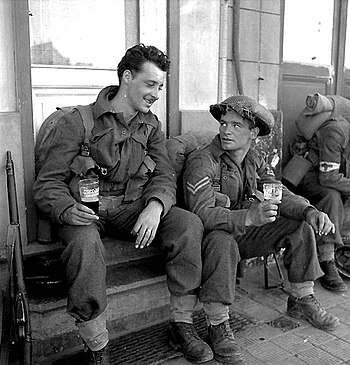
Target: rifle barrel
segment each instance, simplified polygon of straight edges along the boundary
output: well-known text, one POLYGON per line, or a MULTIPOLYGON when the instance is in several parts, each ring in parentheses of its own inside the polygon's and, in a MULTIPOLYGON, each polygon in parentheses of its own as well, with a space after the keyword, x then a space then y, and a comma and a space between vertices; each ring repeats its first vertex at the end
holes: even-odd
POLYGON ((16 186, 14 168, 14 164, 11 156, 11 152, 7 150, 6 167, 7 177, 8 199, 9 208, 10 222, 12 224, 17 224, 19 223, 19 219, 17 199, 16 186))

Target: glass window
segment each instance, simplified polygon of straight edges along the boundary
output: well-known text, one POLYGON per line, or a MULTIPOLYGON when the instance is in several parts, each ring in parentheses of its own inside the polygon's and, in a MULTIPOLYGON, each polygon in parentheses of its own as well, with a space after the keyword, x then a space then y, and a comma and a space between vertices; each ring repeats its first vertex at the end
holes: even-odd
POLYGON ((346 70, 349 70, 350 68, 350 4, 348 4, 347 17, 346 36, 345 58, 345 60, 344 65, 346 70))
POLYGON ((284 33, 283 55, 284 61, 290 61, 313 64, 318 64, 331 65, 332 27, 333 29, 333 14, 334 0, 285 0, 284 33))
POLYGON ((350 98, 350 5, 348 2, 347 17, 346 32, 346 36, 345 41, 346 39, 345 48, 344 70, 343 75, 343 94, 341 94, 345 97, 350 98))
POLYGON ((217 100, 218 86, 219 49, 220 31, 220 1, 216 0, 180 0, 180 83, 179 87, 180 91, 180 109, 197 110, 207 110, 209 105, 217 100))
POLYGON ((31 56, 33 65, 52 65, 82 67, 106 69, 116 69, 118 63, 125 51, 125 31, 124 0, 29 0, 29 8, 32 14, 30 18, 31 32, 31 56))
POLYGON ((151 45, 155 46, 161 50, 166 51, 167 26, 166 23, 166 12, 167 2, 163 0, 139 0, 140 10, 140 41, 147 45, 151 45))
MULTIPOLYGON (((136 40, 137 29, 126 29, 139 21, 141 42, 155 45, 165 52, 166 48, 166 0, 141 0, 137 1, 121 0, 28 0, 31 15, 30 22, 31 62, 34 131, 36 132, 45 118, 58 106, 85 104, 93 102, 101 89, 108 85, 118 85, 117 65, 126 52, 126 32, 134 32, 133 36, 136 40), (125 12, 131 9, 135 10, 129 14, 128 24, 126 24, 125 12), (136 7, 140 8, 140 19, 136 7)), ((161 98, 152 109, 162 121, 166 121, 166 91, 164 90, 161 98)))
MULTIPOLYGON (((167 2, 163 0, 139 0, 140 12, 140 42, 141 42, 147 45, 152 45, 158 48, 162 51, 166 53, 167 26, 166 25, 166 8, 167 2)), ((163 82, 165 82, 163 90, 160 95, 160 99, 152 107, 152 112, 156 114, 163 123, 163 129, 165 125, 166 115, 166 77, 163 82)))

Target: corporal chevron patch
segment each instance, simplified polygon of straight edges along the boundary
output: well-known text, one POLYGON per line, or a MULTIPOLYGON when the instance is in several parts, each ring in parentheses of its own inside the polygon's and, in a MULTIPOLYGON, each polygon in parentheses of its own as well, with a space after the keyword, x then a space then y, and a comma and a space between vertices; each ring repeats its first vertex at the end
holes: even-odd
POLYGON ((324 161, 320 161, 319 168, 320 171, 322 172, 326 172, 330 171, 337 170, 340 168, 340 164, 338 163, 324 161))
POLYGON ((193 194, 194 195, 201 189, 206 186, 210 184, 210 180, 209 177, 205 177, 199 181, 195 184, 192 184, 188 182, 186 182, 186 186, 187 190, 193 194))

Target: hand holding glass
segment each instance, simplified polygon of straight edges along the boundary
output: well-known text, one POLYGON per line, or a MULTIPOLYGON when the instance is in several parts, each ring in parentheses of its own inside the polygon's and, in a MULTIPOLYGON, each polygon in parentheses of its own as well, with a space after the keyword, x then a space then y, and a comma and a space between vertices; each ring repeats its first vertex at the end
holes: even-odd
MULTIPOLYGON (((264 200, 276 199, 280 201, 281 203, 282 197, 282 183, 278 182, 274 182, 276 183, 264 183, 263 186, 264 200)), ((277 217, 281 216, 280 215, 280 210, 278 207, 277 213, 277 217)))
POLYGON ((79 186, 79 190, 81 201, 82 204, 88 207, 94 211, 96 215, 97 214, 99 209, 99 183, 98 178, 85 178, 87 179, 83 179, 78 182, 79 186))

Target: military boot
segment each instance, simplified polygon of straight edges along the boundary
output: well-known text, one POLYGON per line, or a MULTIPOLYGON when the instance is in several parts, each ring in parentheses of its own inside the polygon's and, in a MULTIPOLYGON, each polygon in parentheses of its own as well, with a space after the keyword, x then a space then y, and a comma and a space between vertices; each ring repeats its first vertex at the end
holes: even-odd
POLYGON ((227 320, 222 323, 218 325, 210 325, 208 329, 208 341, 214 353, 215 360, 223 364, 233 364, 231 365, 242 363, 243 359, 242 354, 240 353, 228 320, 227 320))
POLYGON ((347 286, 344 282, 340 276, 334 260, 330 260, 328 261, 324 261, 320 262, 320 264, 322 271, 326 274, 320 278, 320 282, 323 287, 328 290, 336 292, 343 292, 347 291, 347 286))
POLYGON ((310 322, 313 326, 322 330, 331 331, 335 329, 339 324, 339 319, 335 316, 325 311, 314 294, 311 294, 300 298, 296 298, 289 296, 287 304, 287 315, 299 319, 305 319, 310 322))
POLYGON ((86 346, 85 347, 85 364, 88 365, 110 365, 109 358, 109 354, 107 350, 106 349, 107 346, 97 351, 93 351, 86 346))
POLYGON ((167 333, 170 344, 175 350, 180 349, 183 353, 185 358, 190 361, 197 363, 203 363, 209 361, 213 359, 213 353, 209 345, 200 338, 193 325, 183 322, 171 322, 167 333))

